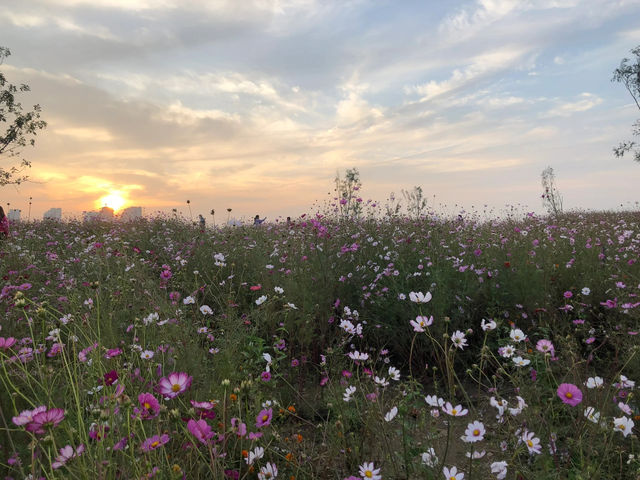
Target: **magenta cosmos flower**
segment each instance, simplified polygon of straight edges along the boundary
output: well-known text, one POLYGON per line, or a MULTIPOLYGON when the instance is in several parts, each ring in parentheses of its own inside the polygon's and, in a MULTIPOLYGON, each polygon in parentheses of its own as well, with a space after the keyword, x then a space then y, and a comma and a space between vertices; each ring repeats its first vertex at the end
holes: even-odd
POLYGON ((160 409, 160 405, 157 399, 150 393, 144 393, 138 395, 138 400, 140 407, 133 412, 140 414, 141 418, 146 419, 150 419, 155 418, 158 414, 160 409))
POLYGON ((29 431, 38 434, 44 434, 46 429, 51 429, 56 427, 64 418, 64 409, 54 408, 34 414, 31 422, 27 424, 25 428, 29 431))
POLYGON ((581 403, 583 395, 576 385, 567 383, 563 383, 558 386, 557 393, 558 397, 566 404, 573 406, 575 406, 581 403))
POLYGON ((165 397, 170 398, 174 398, 187 390, 190 386, 193 378, 184 372, 174 372, 163 378, 157 383, 156 390, 165 397))
POLYGON ((270 425, 272 419, 273 411, 270 407, 269 409, 262 409, 256 418, 256 427, 259 428, 270 425))
POLYGON ((201 419, 197 421, 193 420, 188 420, 187 427, 190 433, 196 437, 202 444, 207 444, 209 440, 213 437, 214 433, 211 428, 206 421, 201 419))
POLYGON ((157 449, 168 443, 170 437, 166 434, 160 435, 155 435, 152 437, 148 438, 142 443, 141 448, 144 452, 146 452, 157 449))

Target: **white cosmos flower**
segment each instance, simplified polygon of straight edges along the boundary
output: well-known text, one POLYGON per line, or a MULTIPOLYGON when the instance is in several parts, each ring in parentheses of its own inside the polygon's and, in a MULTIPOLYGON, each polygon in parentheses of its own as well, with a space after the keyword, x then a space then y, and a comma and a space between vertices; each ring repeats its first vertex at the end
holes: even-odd
POLYGON ((434 467, 439 463, 439 459, 436 455, 435 451, 432 447, 426 452, 422 453, 421 456, 422 463, 428 466, 433 468, 434 467))
POLYGON ((596 411, 594 407, 588 406, 590 407, 585 408, 584 412, 584 416, 590 421, 597 424, 599 422, 600 416, 600 412, 596 411))
POLYGON ((493 330, 497 327, 497 323, 492 319, 488 322, 484 319, 482 319, 481 324, 481 328, 485 331, 489 331, 493 330))
POLYGON ((384 418, 386 422, 389 422, 394 419, 398 412, 398 409, 395 405, 390 411, 385 414, 384 418))
POLYGON ((415 303, 427 303, 431 300, 432 296, 430 292, 428 292, 425 294, 421 292, 410 292, 409 295, 410 300, 415 303))
POLYGON ((370 356, 366 353, 355 350, 356 351, 350 352, 349 351, 348 356, 353 360, 366 361, 369 357, 370 356))
POLYGON ((256 305, 258 305, 258 306, 265 302, 267 299, 268 298, 267 295, 262 295, 262 296, 255 300, 256 305))
POLYGON ((212 309, 207 305, 202 305, 199 310, 204 315, 212 315, 213 313, 212 309))
POLYGON ((351 386, 347 387, 344 394, 343 395, 343 399, 345 402, 349 402, 356 391, 357 390, 355 386, 351 386))
POLYGON ((398 381, 400 380, 400 373, 398 369, 392 366, 390 366, 388 370, 389 375, 393 381, 398 381))
POLYGON ((521 358, 523 357, 518 356, 517 357, 513 357, 512 361, 514 362, 516 366, 525 366, 531 363, 530 360, 526 359, 521 358))
POLYGON ((184 305, 195 304, 195 300, 192 296, 188 296, 183 299, 183 303, 184 305))
POLYGON ((604 382, 602 378, 598 376, 594 377, 589 377, 585 383, 585 386, 590 389, 597 388, 602 386, 604 382))
POLYGON ((521 342, 525 340, 527 337, 522 330, 518 329, 515 329, 511 330, 510 335, 511 339, 517 342, 521 342))
POLYGON ((502 480, 506 477, 507 473, 507 467, 508 465, 506 461, 500 461, 498 462, 493 462, 491 465, 491 473, 492 473, 496 475, 497 480, 502 480))
POLYGON ((246 456, 245 460, 248 465, 252 465, 255 461, 261 459, 264 455, 264 448, 262 447, 256 447, 254 450, 249 452, 247 458, 246 456))
POLYGON ((629 418, 623 416, 619 418, 614 418, 614 429, 621 432, 624 437, 628 436, 631 432, 634 426, 634 422, 629 418))

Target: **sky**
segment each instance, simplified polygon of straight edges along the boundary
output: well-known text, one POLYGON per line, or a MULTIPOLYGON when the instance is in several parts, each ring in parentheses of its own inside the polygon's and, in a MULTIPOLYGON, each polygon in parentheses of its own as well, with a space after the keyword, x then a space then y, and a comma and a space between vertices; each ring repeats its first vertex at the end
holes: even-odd
MULTIPOLYGON (((37 134, 35 147, 23 149, 23 156, 32 162, 30 183, 0 188, 0 204, 22 209, 22 217, 40 218, 46 209, 59 206, 66 216, 99 208, 105 196, 116 193, 148 214, 177 210, 187 216, 202 213, 209 220, 226 220, 228 207, 235 218, 296 216, 332 202, 335 174, 356 167, 361 174, 361 198, 383 205, 420 185, 431 207, 447 212, 489 210, 498 214, 514 208, 543 213, 540 174, 550 165, 566 209, 636 209, 640 200, 640 166, 629 157, 615 158, 611 149, 631 137, 632 125, 640 113, 622 84, 611 82, 612 72, 640 41, 640 0, 24 0, 20 2, 0 0, 0 44, 12 50, 0 69, 11 83, 27 83, 32 90, 20 98, 25 107, 38 103, 49 126, 37 134)), ((1 158, 3 168, 11 166, 11 159, 1 158)))

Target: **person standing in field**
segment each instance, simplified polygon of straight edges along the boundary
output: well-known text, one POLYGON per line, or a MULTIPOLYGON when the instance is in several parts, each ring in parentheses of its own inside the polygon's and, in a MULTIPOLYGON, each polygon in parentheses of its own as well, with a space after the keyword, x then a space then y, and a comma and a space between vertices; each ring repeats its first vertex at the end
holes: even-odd
POLYGON ((7 217, 2 206, 0 206, 0 238, 3 238, 9 236, 9 222, 7 217))
POLYGON ((257 214, 254 218, 254 225, 260 225, 266 220, 266 216, 264 219, 260 219, 260 216, 258 215, 257 214))

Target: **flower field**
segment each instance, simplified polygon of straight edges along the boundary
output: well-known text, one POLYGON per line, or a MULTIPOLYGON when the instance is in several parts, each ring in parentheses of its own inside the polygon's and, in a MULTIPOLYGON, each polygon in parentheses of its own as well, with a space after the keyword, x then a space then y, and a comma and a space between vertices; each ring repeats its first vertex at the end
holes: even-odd
POLYGON ((497 220, 384 217, 348 221, 318 214, 259 226, 202 229, 177 218, 144 219, 129 223, 36 222, 13 225, 11 237, 0 241, 0 478, 202 479, 637 479, 640 474, 640 405, 636 383, 640 378, 640 217, 637 212, 569 213, 554 219, 532 215, 497 220))

